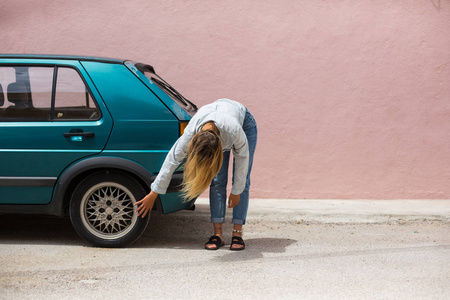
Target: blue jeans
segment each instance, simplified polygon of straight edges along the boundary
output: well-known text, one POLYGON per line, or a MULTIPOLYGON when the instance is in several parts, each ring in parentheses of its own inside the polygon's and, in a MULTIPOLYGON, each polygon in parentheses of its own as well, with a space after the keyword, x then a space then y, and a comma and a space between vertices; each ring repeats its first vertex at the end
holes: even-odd
MULTIPOLYGON (((245 224, 249 202, 250 177, 254 154, 257 142, 257 125, 251 113, 247 110, 243 126, 243 130, 247 138, 249 149, 249 162, 248 171, 245 188, 240 197, 239 204, 233 208, 233 216, 232 223, 237 224, 245 224)), ((214 223, 224 223, 227 204, 227 193, 228 171, 230 156, 230 151, 225 151, 223 154, 223 164, 217 176, 213 180, 210 187, 210 200, 211 222, 214 223)), ((234 160, 233 162, 233 173, 234 171, 234 160)))

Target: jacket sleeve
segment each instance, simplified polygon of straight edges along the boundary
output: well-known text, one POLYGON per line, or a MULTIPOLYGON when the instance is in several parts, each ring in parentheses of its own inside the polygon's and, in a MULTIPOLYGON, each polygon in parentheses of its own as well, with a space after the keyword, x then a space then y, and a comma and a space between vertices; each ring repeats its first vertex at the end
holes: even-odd
POLYGON ((231 192, 232 194, 239 195, 243 192, 245 188, 249 162, 249 151, 247 138, 242 128, 241 127, 238 133, 237 140, 234 144, 232 149, 235 162, 234 169, 234 180, 231 192))
POLYGON ((188 149, 188 145, 191 138, 191 134, 185 132, 175 143, 172 147, 167 155, 163 164, 160 171, 155 180, 151 185, 151 190, 159 194, 165 194, 172 178, 172 176, 177 167, 182 163, 187 154, 188 149))

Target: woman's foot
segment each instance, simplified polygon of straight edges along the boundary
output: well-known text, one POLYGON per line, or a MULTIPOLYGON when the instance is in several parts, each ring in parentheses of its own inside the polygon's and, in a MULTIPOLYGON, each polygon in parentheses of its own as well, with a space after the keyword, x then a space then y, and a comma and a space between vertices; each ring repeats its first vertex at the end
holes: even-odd
POLYGON ((205 244, 205 249, 212 250, 216 250, 220 248, 220 247, 224 245, 223 236, 222 223, 213 223, 214 233, 214 235, 210 237, 209 241, 205 244))
POLYGON ((235 224, 233 231, 232 239, 230 247, 230 250, 238 251, 239 250, 244 250, 245 248, 245 243, 243 239, 242 238, 242 225, 239 225, 241 226, 235 224))
POLYGON ((220 248, 220 247, 224 245, 223 239, 219 236, 218 235, 214 235, 212 236, 211 236, 207 243, 205 245, 205 249, 210 250, 216 250, 220 248))
POLYGON ((233 235, 230 247, 230 250, 235 251, 244 250, 245 248, 245 243, 242 237, 234 236, 233 235))

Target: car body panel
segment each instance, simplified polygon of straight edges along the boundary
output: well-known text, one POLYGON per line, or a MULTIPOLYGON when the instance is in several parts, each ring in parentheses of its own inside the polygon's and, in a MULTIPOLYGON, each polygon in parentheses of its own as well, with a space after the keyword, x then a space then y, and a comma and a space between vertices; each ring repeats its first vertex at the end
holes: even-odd
POLYGON ((114 128, 105 150, 108 151, 122 150, 145 151, 149 149, 154 150, 169 150, 178 137, 179 133, 179 121, 147 87, 141 82, 123 65, 113 65, 94 62, 83 62, 83 65, 89 73, 102 97, 108 100, 108 109, 114 119, 114 128))

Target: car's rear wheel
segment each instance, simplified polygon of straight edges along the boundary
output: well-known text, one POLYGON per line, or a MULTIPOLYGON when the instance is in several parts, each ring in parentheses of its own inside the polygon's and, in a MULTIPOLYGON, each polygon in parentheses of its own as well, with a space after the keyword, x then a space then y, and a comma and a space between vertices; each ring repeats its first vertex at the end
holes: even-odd
POLYGON ((116 172, 108 172, 104 171, 90 175, 78 184, 73 193, 70 205, 70 217, 74 228, 81 237, 92 245, 102 247, 124 247, 135 241, 144 232, 149 220, 149 214, 144 218, 139 217, 135 210, 134 204, 145 196, 146 192, 141 185, 129 176, 116 172))

